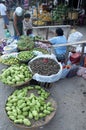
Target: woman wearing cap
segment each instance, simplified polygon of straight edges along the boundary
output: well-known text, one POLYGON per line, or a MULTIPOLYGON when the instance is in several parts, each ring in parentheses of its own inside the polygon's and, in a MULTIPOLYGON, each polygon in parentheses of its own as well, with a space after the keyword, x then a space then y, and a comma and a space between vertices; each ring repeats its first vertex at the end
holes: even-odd
MULTIPOLYGON (((57 28, 55 32, 55 34, 56 36, 50 39, 46 40, 40 40, 40 42, 44 42, 42 43, 53 45, 58 44, 62 44, 67 43, 67 40, 65 36, 64 37, 64 33, 62 29, 61 28, 57 28)), ((54 50, 54 52, 58 60, 58 61, 62 61, 65 60, 66 50, 66 46, 62 46, 60 47, 56 47, 54 50)))
POLYGON ((14 36, 17 37, 23 35, 23 9, 21 7, 17 7, 15 10, 14 14, 13 15, 13 20, 14 32, 14 36))

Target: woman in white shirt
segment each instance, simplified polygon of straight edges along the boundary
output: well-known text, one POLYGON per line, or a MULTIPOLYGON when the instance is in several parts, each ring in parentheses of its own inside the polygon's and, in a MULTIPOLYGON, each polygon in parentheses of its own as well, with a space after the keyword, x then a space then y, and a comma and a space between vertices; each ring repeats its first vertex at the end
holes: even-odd
POLYGON ((4 23, 4 29, 5 29, 9 28, 7 26, 9 25, 9 21, 7 11, 7 9, 5 5, 5 1, 0 1, 0 13, 3 19, 4 23))

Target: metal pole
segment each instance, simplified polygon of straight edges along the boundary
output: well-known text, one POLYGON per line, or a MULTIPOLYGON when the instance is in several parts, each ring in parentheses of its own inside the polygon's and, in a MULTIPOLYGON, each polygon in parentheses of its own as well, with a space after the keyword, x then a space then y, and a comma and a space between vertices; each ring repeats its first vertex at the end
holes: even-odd
POLYGON ((77 8, 79 8, 80 0, 78 1, 78 5, 77 8))

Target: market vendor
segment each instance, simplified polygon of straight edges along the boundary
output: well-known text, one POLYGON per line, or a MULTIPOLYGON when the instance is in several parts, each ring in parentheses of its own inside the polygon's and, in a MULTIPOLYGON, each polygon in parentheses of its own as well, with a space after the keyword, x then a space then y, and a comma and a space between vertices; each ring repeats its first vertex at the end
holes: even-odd
POLYGON ((21 7, 17 7, 14 12, 13 17, 13 23, 14 31, 14 35, 15 37, 19 37, 19 36, 23 35, 23 9, 21 7))
MULTIPOLYGON (((58 44, 63 44, 67 43, 67 40, 65 36, 64 37, 64 33, 62 29, 63 28, 57 28, 55 32, 56 36, 47 40, 40 40, 40 42, 47 44, 53 45, 58 44)), ((56 47, 54 50, 56 56, 58 60, 58 61, 62 61, 65 60, 66 50, 66 46, 61 46, 63 47, 56 47)))

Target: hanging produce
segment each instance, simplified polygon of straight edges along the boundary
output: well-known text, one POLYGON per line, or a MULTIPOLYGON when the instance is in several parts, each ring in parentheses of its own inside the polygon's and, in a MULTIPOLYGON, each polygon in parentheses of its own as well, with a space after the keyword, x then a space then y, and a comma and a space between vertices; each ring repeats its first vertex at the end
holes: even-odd
POLYGON ((65 19, 67 11, 67 7, 64 5, 59 5, 54 9, 53 9, 52 13, 52 17, 53 21, 57 22, 61 22, 64 18, 65 19))

